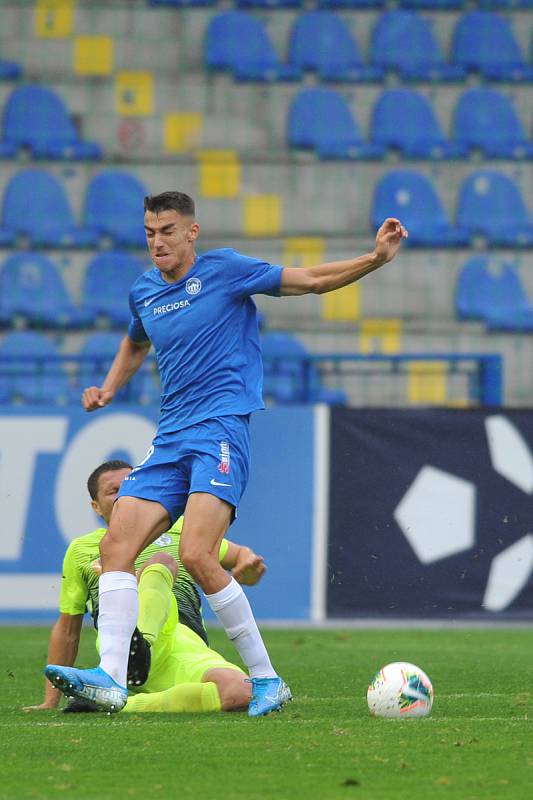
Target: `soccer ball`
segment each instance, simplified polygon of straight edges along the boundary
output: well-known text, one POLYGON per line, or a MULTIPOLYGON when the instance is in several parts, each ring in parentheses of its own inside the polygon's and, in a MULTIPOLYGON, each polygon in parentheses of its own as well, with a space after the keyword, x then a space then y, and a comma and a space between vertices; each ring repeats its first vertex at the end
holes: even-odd
POLYGON ((388 718, 421 717, 427 716, 431 711, 434 693, 430 679, 420 668, 413 664, 405 662, 396 662, 387 665, 377 672, 370 685, 367 692, 367 700, 370 713, 376 716, 388 718))

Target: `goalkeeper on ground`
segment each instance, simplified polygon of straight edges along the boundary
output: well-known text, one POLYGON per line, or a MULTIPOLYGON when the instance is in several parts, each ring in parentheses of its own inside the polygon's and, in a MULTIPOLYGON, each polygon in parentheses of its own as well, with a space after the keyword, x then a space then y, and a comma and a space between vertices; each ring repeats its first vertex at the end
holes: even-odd
MULTIPOLYGON (((182 521, 181 517, 171 529, 142 551, 135 563, 139 584, 139 616, 131 644, 128 668, 129 697, 125 712, 155 711, 192 712, 247 709, 251 693, 251 686, 245 673, 209 647, 201 611, 201 603, 197 588, 179 560, 179 544, 182 521)), ((73 666, 77 655, 83 618, 88 604, 96 629, 98 624, 99 543, 106 529, 101 528, 71 541, 64 558, 60 598, 60 615, 51 632, 47 662, 73 666)), ((115 498, 121 483, 133 468, 124 461, 108 461, 94 470, 87 483, 93 509, 108 523, 115 498)), ((249 549, 223 539, 220 549, 220 561, 240 582, 252 585, 260 579, 265 570, 262 558, 249 549)), ((61 693, 47 680, 43 703, 25 710, 52 709, 58 706, 61 693)), ((91 703, 76 699, 65 710, 96 710, 91 703)))

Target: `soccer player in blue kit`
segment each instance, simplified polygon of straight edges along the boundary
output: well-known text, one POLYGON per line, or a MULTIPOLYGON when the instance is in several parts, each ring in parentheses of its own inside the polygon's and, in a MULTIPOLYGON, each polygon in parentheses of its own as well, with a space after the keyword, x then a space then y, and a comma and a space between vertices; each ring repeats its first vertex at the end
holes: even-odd
POLYGON ((222 568, 218 560, 219 545, 232 521, 249 476, 249 414, 263 407, 261 350, 253 294, 285 295, 322 294, 348 285, 394 258, 407 232, 397 219, 388 218, 377 232, 374 251, 356 258, 305 268, 283 268, 246 256, 231 249, 216 249, 197 256, 194 247, 199 231, 193 200, 184 193, 168 192, 145 198, 144 222, 149 252, 155 267, 138 278, 130 292, 131 323, 102 386, 84 390, 83 407, 90 412, 107 405, 141 365, 151 345, 155 348, 162 386, 159 428, 146 456, 122 483, 106 534, 101 541, 100 550, 103 573, 99 585, 100 667, 84 670, 48 664, 45 672, 50 681, 67 695, 89 698, 104 710, 118 711, 127 703, 126 675, 130 641, 136 624, 138 607, 137 584, 133 566, 136 556, 184 513, 180 550, 181 561, 205 593, 208 602, 240 654, 253 683, 249 714, 258 717, 280 709, 291 696, 289 688, 274 670, 247 599, 239 583, 222 568))

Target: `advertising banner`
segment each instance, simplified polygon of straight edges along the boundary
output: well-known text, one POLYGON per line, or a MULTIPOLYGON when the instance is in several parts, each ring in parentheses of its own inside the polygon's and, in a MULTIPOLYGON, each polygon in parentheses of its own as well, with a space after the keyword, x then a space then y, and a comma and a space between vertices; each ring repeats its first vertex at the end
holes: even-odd
POLYGON ((533 413, 529 411, 433 410, 361 410, 334 408, 331 418, 327 613, 329 617, 412 618, 503 618, 530 619, 533 611, 533 413))
MULTIPOLYGON (((72 539, 102 525, 90 507, 86 485, 87 477, 97 465, 111 458, 122 458, 135 465, 145 456, 155 431, 158 409, 124 404, 89 415, 80 409, 53 407, 17 407, 0 413, 0 509, 2 524, 0 539, 0 620, 23 620, 53 617, 57 609, 61 563, 66 548, 72 539)), ((254 415, 251 423, 253 460, 250 483, 228 536, 238 543, 249 545, 265 558, 268 570, 261 584, 248 590, 257 618, 304 619, 309 616, 311 600, 311 553, 312 549, 314 414, 313 408, 269 409, 254 415)))

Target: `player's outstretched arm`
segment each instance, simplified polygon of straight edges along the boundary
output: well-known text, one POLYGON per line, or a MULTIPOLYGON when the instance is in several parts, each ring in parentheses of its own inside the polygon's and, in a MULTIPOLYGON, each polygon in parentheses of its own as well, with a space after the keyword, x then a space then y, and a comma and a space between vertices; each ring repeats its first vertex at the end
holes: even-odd
MULTIPOLYGON (((77 656, 83 618, 84 614, 72 615, 61 613, 51 632, 48 650, 47 663, 69 666, 73 666, 77 656)), ((56 709, 62 695, 60 691, 54 688, 50 682, 46 679, 43 702, 39 705, 24 707, 25 711, 56 709)))
POLYGON ((82 403, 85 410, 90 412, 105 406, 111 402, 117 391, 129 381, 142 364, 150 348, 150 342, 136 343, 126 335, 122 341, 116 356, 101 387, 92 386, 85 389, 82 396, 82 403))
POLYGON ((373 252, 351 259, 331 262, 307 268, 283 268, 280 294, 297 296, 310 293, 323 294, 353 283, 393 259, 397 253, 403 239, 408 237, 408 233, 399 220, 392 218, 388 218, 379 229, 376 235, 375 247, 373 252))
POLYGON ((266 571, 266 566, 264 563, 263 557, 255 553, 251 548, 244 546, 240 546, 228 540, 228 549, 221 563, 224 569, 231 570, 233 576, 239 583, 250 586, 257 584, 266 571))

